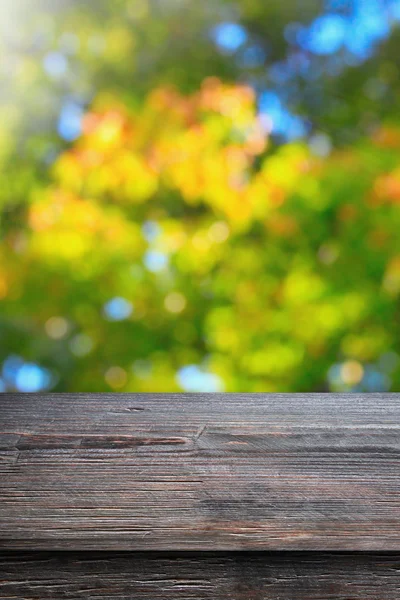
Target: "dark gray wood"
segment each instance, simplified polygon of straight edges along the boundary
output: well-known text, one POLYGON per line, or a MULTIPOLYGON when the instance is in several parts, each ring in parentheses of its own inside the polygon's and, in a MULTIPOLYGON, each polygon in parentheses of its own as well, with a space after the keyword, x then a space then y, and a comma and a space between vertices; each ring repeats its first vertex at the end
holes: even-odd
POLYGON ((0 545, 3 549, 68 550, 400 550, 400 396, 395 394, 347 395, 254 395, 204 394, 183 395, 31 395, 3 394, 0 398, 0 545))
POLYGON ((358 554, 351 555, 294 553, 261 554, 255 553, 240 553, 211 555, 173 556, 147 554, 89 553, 35 553, 29 554, 0 554, 0 599, 37 600, 41 599, 128 600, 302 600, 398 600, 400 595, 400 555, 380 555, 358 554))

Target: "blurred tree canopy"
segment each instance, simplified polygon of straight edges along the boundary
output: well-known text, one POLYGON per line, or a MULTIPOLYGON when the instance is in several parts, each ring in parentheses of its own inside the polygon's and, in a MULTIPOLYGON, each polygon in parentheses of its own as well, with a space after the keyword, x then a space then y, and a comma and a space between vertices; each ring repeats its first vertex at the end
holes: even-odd
POLYGON ((1 389, 80 391, 240 391, 399 390, 400 198, 399 39, 400 2, 393 0, 352 0, 263 2, 259 0, 79 0, 36 0, 34 12, 29 0, 6 0, 0 12, 2 94, 0 98, 0 281, 1 389))

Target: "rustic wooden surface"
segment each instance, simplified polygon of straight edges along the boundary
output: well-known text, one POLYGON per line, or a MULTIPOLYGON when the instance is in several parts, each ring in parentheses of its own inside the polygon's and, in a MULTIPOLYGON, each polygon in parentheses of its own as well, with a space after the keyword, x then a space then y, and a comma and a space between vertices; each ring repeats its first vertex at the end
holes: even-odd
POLYGON ((0 599, 37 600, 58 600, 62 598, 90 600, 126 600, 130 599, 151 600, 356 600, 398 600, 400 587, 400 555, 375 555, 363 554, 347 555, 319 553, 242 553, 190 556, 173 556, 130 553, 126 554, 112 553, 35 553, 28 554, 0 554, 0 599))
POLYGON ((202 395, 33 395, 1 394, 0 399, 0 545, 1 549, 88 550, 400 550, 400 396, 379 394, 363 395, 202 395))

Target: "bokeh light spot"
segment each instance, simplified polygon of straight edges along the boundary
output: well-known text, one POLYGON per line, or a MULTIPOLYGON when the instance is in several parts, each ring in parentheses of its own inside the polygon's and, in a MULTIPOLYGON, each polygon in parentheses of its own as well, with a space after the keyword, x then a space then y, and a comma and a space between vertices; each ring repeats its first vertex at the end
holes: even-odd
POLYGON ((236 23, 227 22, 220 24, 213 29, 212 35, 214 40, 218 46, 227 52, 234 52, 247 41, 247 33, 243 26, 236 23))
POLYGON ((45 369, 34 363, 25 363, 17 371, 15 379, 15 386, 19 391, 31 393, 41 391, 49 387, 51 379, 49 372, 45 369))
POLYGON ((66 73, 68 66, 68 61, 66 57, 62 53, 58 52, 50 52, 44 57, 43 61, 43 65, 46 72, 52 77, 56 79, 61 78, 66 73))
POLYGON ((230 233, 229 226, 224 221, 219 221, 214 223, 209 227, 208 234, 210 240, 216 243, 221 243, 225 242, 228 238, 230 233))
POLYGON ((45 324, 45 329, 48 336, 54 339, 60 339, 64 337, 68 333, 69 327, 68 321, 64 317, 55 316, 48 319, 45 324))
POLYGON ((188 365, 178 370, 177 378, 180 385, 185 391, 192 392, 203 392, 205 393, 220 392, 224 390, 224 384, 220 377, 215 374, 206 371, 195 365, 188 365))
POLYGON ((121 321, 126 319, 132 314, 133 310, 133 306, 131 302, 122 297, 116 297, 108 301, 104 306, 104 312, 108 320, 113 321, 121 321))
POLYGON ((112 366, 106 371, 105 376, 105 380, 111 387, 115 389, 122 388, 126 383, 128 378, 126 371, 122 368, 118 366, 112 366))
POLYGON ((166 267, 168 263, 168 259, 167 255, 159 251, 154 250, 150 250, 145 253, 144 258, 144 263, 147 269, 152 272, 158 272, 162 270, 166 267))
POLYGON ((67 141, 73 141, 80 136, 82 129, 83 108, 80 105, 72 101, 68 101, 63 106, 60 113, 58 125, 58 131, 61 137, 67 141))
POLYGON ((174 313, 179 313, 183 311, 186 305, 186 298, 181 293, 177 292, 170 292, 166 297, 164 303, 165 307, 169 312, 174 313))
POLYGON ((80 333, 73 337, 70 343, 70 348, 73 354, 78 357, 83 357, 89 354, 94 347, 94 343, 91 337, 84 333, 80 333))
POLYGON ((352 360, 344 362, 341 368, 341 377, 343 382, 348 385, 354 385, 359 383, 362 379, 364 374, 364 370, 362 365, 358 361, 352 360))
POLYGON ((315 19, 311 26, 299 34, 299 41, 303 47, 316 54, 324 55, 331 54, 338 51, 345 41, 348 28, 348 21, 340 15, 336 14, 327 14, 315 19))

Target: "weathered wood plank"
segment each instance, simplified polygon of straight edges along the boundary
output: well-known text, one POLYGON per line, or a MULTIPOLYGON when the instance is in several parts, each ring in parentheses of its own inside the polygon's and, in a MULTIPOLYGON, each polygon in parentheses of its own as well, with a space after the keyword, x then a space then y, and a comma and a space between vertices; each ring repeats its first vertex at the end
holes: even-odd
POLYGON ((318 600, 398 600, 400 587, 400 555, 380 555, 360 554, 348 555, 317 553, 249 553, 182 555, 175 556, 147 553, 59 553, 35 553, 28 554, 0 554, 0 599, 37 600, 58 600, 62 598, 86 600, 125 600, 133 598, 144 600, 318 600))
POLYGON ((395 394, 347 395, 183 395, 32 395, 2 394, 0 400, 0 546, 5 549, 118 550, 400 550, 400 396, 395 394))

